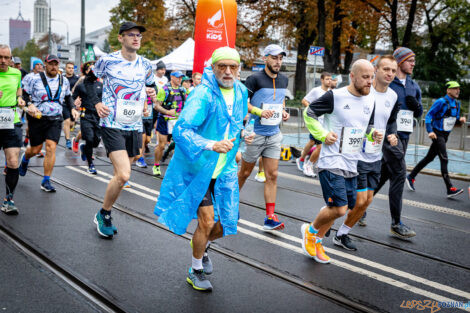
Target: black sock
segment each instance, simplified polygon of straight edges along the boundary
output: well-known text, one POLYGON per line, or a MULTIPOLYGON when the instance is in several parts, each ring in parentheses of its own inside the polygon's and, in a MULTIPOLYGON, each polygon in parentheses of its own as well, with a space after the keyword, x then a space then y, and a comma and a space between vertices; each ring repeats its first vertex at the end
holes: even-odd
POLYGON ((92 163, 93 165, 92 153, 93 155, 93 143, 88 141, 86 141, 84 149, 85 155, 86 156, 89 167, 92 163))
POLYGON ((19 172, 18 168, 14 169, 7 167, 6 172, 5 181, 6 189, 6 193, 7 197, 10 197, 10 200, 13 196, 13 194, 18 182, 19 176, 19 172))
POLYGON ((109 215, 111 215, 111 211, 103 210, 105 209, 101 208, 100 213, 102 216, 109 215))

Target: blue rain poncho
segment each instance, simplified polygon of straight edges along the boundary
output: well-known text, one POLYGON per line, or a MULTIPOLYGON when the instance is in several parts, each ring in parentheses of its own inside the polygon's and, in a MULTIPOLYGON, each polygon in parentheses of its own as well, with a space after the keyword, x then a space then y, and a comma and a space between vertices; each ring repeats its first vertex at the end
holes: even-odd
POLYGON ((187 227, 193 218, 197 218, 198 207, 207 191, 219 157, 219 153, 205 149, 207 145, 213 141, 223 140, 228 125, 230 122, 228 139, 236 138, 233 149, 227 153, 227 161, 221 173, 217 178, 214 189, 214 211, 216 220, 220 219, 224 236, 236 234, 239 215, 239 192, 237 172, 237 166, 235 158, 240 142, 240 134, 243 127, 243 119, 247 113, 247 101, 248 95, 246 87, 237 80, 234 85, 235 92, 232 116, 230 117, 226 104, 211 68, 207 67, 204 71, 202 83, 192 91, 187 100, 184 108, 173 130, 173 138, 176 144, 175 152, 164 177, 154 212, 159 217, 158 221, 167 226, 170 230, 179 235, 184 234, 187 227))

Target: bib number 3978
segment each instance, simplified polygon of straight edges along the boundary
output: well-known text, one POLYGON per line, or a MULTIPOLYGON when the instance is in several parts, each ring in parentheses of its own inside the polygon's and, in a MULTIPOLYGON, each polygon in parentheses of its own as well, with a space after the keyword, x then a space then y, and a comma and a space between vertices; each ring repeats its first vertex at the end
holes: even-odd
POLYGON ((130 126, 139 123, 142 117, 143 105, 141 101, 130 100, 118 99, 116 107, 116 122, 126 125, 130 126))
POLYGON ((14 129, 14 122, 15 112, 10 108, 0 108, 0 129, 14 129))
POLYGON ((397 131, 408 132, 413 132, 413 111, 407 110, 401 110, 398 112, 397 119, 397 131))
POLYGON ((360 152, 362 147, 363 139, 365 131, 361 128, 349 127, 344 127, 342 130, 342 134, 340 146, 340 153, 345 154, 352 154, 360 152))
POLYGON ((268 119, 262 118, 261 119, 261 125, 268 125, 275 126, 280 124, 282 119, 283 104, 282 103, 276 104, 271 104, 263 103, 262 105, 262 109, 265 110, 274 110, 274 113, 272 117, 268 119))

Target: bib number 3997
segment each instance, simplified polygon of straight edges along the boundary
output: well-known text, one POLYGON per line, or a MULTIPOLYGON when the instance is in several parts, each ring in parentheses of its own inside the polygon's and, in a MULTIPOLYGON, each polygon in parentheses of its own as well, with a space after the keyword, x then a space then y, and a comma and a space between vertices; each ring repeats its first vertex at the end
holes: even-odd
POLYGON ((10 108, 0 108, 0 129, 14 129, 14 119, 15 115, 14 111, 10 108))
POLYGON ((116 107, 116 122, 126 125, 130 126, 139 123, 142 117, 143 105, 141 101, 130 100, 118 99, 116 107))
POLYGON ((340 153, 345 154, 352 154, 360 152, 362 147, 363 139, 365 131, 361 128, 349 127, 344 127, 342 130, 342 134, 340 146, 340 153))

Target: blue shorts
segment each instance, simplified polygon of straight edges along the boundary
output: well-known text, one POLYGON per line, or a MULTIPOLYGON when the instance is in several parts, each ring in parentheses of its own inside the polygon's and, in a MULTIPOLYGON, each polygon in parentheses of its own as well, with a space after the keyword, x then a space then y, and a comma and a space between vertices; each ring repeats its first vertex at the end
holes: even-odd
POLYGON ((313 135, 309 134, 309 139, 315 142, 316 145, 321 145, 322 143, 322 142, 316 139, 313 135))
POLYGON ((357 192, 361 192, 370 190, 373 191, 377 188, 380 180, 381 172, 381 160, 374 162, 370 163, 361 161, 358 161, 357 168, 358 173, 357 192))
POLYGON ((157 122, 156 131, 162 135, 169 135, 168 130, 168 123, 165 119, 163 115, 159 115, 157 119, 157 122))
POLYGON ((327 170, 323 170, 319 172, 319 178, 321 185, 324 199, 328 207, 335 207, 348 206, 348 208, 353 209, 355 205, 356 201, 357 187, 357 177, 347 178, 342 177, 344 176, 337 175, 327 170))

